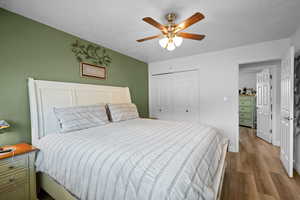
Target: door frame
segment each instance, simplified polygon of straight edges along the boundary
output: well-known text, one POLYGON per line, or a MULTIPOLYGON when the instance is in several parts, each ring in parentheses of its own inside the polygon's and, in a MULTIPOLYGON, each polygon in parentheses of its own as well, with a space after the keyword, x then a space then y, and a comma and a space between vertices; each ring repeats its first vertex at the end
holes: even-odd
MULTIPOLYGON (((265 68, 269 68, 271 72, 272 76, 271 84, 272 86, 271 96, 272 110, 272 125, 271 123, 272 131, 272 145, 280 147, 280 141, 278 140, 280 135, 280 127, 278 126, 278 122, 280 119, 280 110, 278 110, 276 105, 280 105, 280 102, 277 97, 280 99, 280 92, 278 94, 278 89, 280 90, 280 76, 281 64, 281 60, 277 59, 274 60, 269 60, 247 63, 240 63, 238 66, 238 89, 239 87, 239 80, 240 80, 239 76, 241 65, 248 64, 260 64, 265 68), (274 137, 276 134, 277 138, 274 137)), ((238 134, 238 140, 236 141, 239 141, 240 134, 238 134)), ((239 109, 239 102, 237 105, 238 111, 239 109)), ((239 111, 238 113, 238 122, 239 120, 239 111)), ((238 130, 239 128, 239 123, 238 125, 238 130)), ((239 94, 238 97, 239 99, 239 94)))

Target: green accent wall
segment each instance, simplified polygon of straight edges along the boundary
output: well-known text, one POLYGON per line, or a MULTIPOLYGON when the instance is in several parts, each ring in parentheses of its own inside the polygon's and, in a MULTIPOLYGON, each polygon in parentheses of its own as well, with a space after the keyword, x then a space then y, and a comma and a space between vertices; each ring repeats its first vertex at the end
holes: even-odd
POLYGON ((28 76, 35 79, 93 84, 119 86, 125 86, 130 88, 132 100, 137 106, 142 117, 148 117, 148 65, 138 60, 108 49, 107 50, 112 59, 112 63, 108 68, 108 80, 102 80, 80 77, 79 64, 71 50, 71 44, 78 38, 40 23, 2 9, 0 9, 0 113, 0 119, 5 119, 13 126, 7 130, 4 134, 0 134, 0 145, 24 142, 30 143, 31 139, 31 134, 27 80, 28 76))

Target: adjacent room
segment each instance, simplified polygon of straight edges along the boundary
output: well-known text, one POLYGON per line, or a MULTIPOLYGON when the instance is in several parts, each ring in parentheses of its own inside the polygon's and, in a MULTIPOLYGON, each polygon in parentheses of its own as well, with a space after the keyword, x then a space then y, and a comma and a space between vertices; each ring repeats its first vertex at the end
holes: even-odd
POLYGON ((249 1, 229 0, 222 2, 214 0, 188 1, 173 0, 157 1, 141 0, 137 1, 97 0, 76 1, 66 0, 0 0, 0 142, 0 200, 222 200, 300 200, 300 0, 255 0, 249 1))

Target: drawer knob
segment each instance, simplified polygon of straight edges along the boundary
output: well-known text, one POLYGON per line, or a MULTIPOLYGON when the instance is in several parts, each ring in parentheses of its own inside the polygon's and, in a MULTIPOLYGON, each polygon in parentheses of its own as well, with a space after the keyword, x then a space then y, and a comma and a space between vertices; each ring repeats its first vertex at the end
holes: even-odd
POLYGON ((12 169, 14 169, 14 166, 9 166, 8 168, 11 170, 12 169))
POLYGON ((13 177, 9 179, 10 184, 12 182, 14 182, 15 178, 13 177))

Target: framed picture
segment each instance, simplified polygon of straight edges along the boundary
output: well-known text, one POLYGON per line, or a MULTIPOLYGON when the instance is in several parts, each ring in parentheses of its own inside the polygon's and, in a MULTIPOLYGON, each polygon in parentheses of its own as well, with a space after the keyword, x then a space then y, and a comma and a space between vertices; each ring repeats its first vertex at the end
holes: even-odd
POLYGON ((106 68, 101 66, 94 65, 82 62, 81 61, 80 66, 81 77, 88 77, 100 79, 106 79, 106 68))

